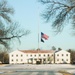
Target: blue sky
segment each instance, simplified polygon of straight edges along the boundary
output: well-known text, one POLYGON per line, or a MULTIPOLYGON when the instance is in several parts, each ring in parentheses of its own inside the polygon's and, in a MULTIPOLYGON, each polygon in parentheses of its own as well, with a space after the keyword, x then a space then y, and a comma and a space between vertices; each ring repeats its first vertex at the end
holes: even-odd
MULTIPOLYGON (((65 50, 68 49, 75 49, 75 41, 74 43, 75 39, 75 36, 72 36, 71 33, 71 29, 69 25, 71 24, 69 22, 68 25, 65 23, 65 25, 67 25, 64 29, 63 32, 57 35, 56 36, 52 29, 50 25, 52 24, 51 22, 47 23, 45 23, 43 18, 41 16, 42 11, 43 13, 44 7, 40 2, 39 4, 38 0, 7 0, 9 4, 9 5, 13 7, 15 11, 15 13, 13 17, 15 21, 18 21, 22 28, 26 30, 30 30, 31 32, 30 34, 21 38, 21 44, 19 44, 16 42, 12 43, 15 45, 13 45, 14 49, 26 50, 31 49, 37 49, 38 47, 38 24, 39 26, 39 36, 41 32, 43 32, 49 36, 49 39, 44 42, 46 43, 39 42, 40 47, 40 48, 46 50, 44 49, 48 49, 48 50, 52 48, 52 46, 55 46, 56 48, 60 48, 59 47, 65 50)), ((39 37, 39 41, 40 41, 40 35, 39 37)))

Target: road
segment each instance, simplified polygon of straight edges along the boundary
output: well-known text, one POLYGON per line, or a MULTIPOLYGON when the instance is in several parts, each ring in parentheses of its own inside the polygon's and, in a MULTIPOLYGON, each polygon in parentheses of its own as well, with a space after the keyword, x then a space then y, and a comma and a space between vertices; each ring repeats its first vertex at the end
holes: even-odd
POLYGON ((12 72, 7 72, 0 74, 3 75, 55 75, 57 74, 51 71, 50 72, 44 71, 46 72, 40 71, 36 71, 38 72, 32 71, 26 71, 28 72, 24 71, 20 72, 22 71, 18 72, 14 72, 16 71, 12 72))
MULTIPOLYGON (((10 65, 0 66, 0 75, 60 75, 62 74, 58 73, 59 70, 63 70, 68 71, 66 70, 70 71, 68 70, 73 71, 73 69, 75 73, 75 65, 65 64, 44 64, 40 65, 26 64, 20 64, 12 65, 8 64, 10 65)), ((73 74, 75 74, 74 72, 73 74)))

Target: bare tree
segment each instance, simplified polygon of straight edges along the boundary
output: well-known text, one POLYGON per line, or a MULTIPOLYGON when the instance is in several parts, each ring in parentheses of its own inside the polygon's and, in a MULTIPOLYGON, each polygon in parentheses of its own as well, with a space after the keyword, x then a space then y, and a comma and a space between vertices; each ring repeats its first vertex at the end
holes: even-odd
POLYGON ((55 46, 54 46, 52 46, 52 50, 54 50, 55 52, 56 48, 55 46))
POLYGON ((18 23, 11 23, 13 24, 6 27, 2 27, 0 30, 1 30, 0 39, 0 44, 4 45, 7 49, 8 48, 10 43, 10 41, 15 40, 13 39, 18 39, 18 40, 20 43, 20 39, 18 38, 20 38, 25 35, 29 34, 30 31, 28 30, 25 31, 24 29, 21 29, 18 23))
POLYGON ((9 55, 8 55, 7 51, 2 52, 4 51, 0 51, 0 64, 1 62, 4 63, 9 63, 9 55))
POLYGON ((63 50, 59 47, 58 50, 59 51, 63 50))
POLYGON ((5 0, 1 0, 0 3, 0 25, 3 25, 5 23, 3 22, 9 23, 13 22, 12 21, 11 17, 14 13, 14 9, 7 4, 9 3, 5 0), (5 21, 3 21, 3 20, 4 20, 5 21))
POLYGON ((25 35, 29 33, 29 32, 27 29, 26 31, 22 29, 20 29, 20 27, 18 23, 14 22, 13 21, 11 18, 11 17, 14 13, 14 9, 8 5, 7 1, 5 0, 1 0, 0 5, 0 44, 6 47, 7 49, 9 46, 8 42, 11 41, 11 40, 17 38, 20 42, 20 39, 18 39, 25 35))
POLYGON ((75 50, 71 49, 70 49, 66 51, 70 52, 71 58, 71 64, 75 64, 75 50))
POLYGON ((51 25, 53 28, 54 29, 58 32, 61 32, 63 29, 65 25, 64 23, 68 22, 66 23, 68 23, 70 19, 71 21, 71 25, 75 31, 75 0, 40 0, 42 4, 43 3, 45 6, 46 4, 46 8, 47 7, 45 11, 42 15, 43 17, 46 21, 47 22, 49 22, 51 20, 52 22, 52 25, 51 25), (52 19, 54 20, 52 21, 51 18, 52 19))

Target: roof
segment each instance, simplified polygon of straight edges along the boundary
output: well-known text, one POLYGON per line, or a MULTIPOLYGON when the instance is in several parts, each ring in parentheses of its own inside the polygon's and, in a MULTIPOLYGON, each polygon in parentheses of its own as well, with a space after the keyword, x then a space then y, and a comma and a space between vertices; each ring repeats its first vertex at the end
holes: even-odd
POLYGON ((25 53, 39 53, 37 52, 42 53, 54 53, 54 51, 52 50, 18 50, 25 53))
POLYGON ((65 50, 60 50, 55 52, 56 53, 62 52, 63 53, 64 52, 71 53, 65 50))

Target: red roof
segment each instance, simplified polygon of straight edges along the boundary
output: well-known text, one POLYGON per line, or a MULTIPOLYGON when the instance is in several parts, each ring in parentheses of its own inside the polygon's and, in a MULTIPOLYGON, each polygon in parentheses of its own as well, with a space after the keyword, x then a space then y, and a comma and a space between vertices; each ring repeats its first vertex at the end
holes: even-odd
POLYGON ((54 51, 52 50, 18 50, 25 53, 39 53, 37 52, 42 53, 54 53, 54 51))

